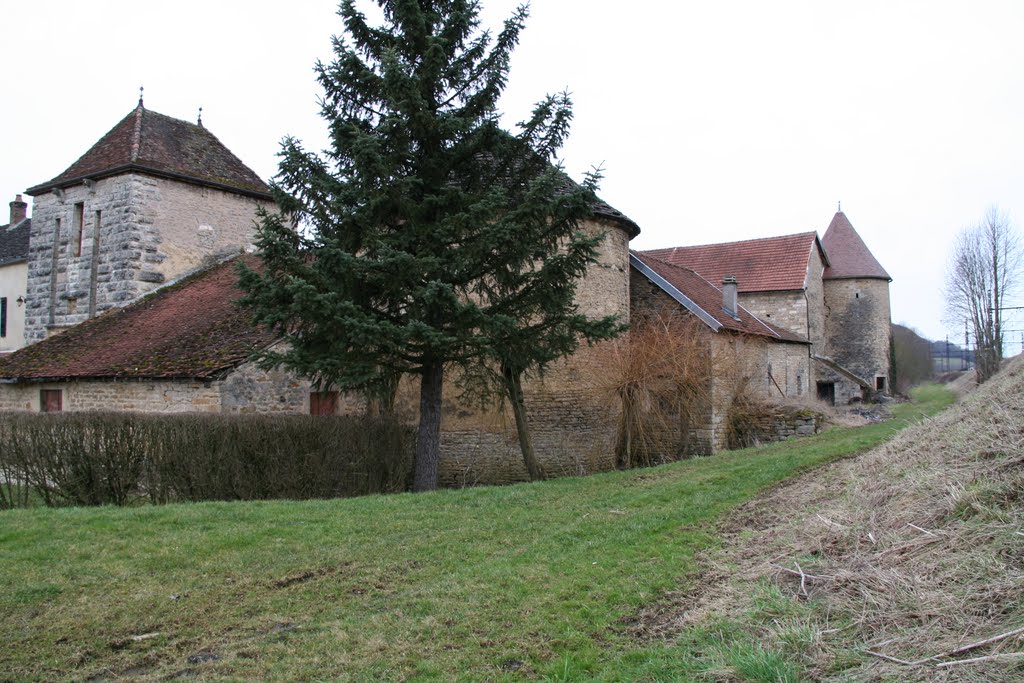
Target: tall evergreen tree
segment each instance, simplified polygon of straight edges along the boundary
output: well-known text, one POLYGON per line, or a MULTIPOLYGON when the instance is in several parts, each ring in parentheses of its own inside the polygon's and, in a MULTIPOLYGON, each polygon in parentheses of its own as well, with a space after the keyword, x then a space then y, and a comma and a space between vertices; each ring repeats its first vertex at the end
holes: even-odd
POLYGON ((334 38, 334 61, 315 66, 322 90, 321 115, 329 126, 331 145, 322 155, 308 151, 294 138, 285 139, 273 188, 283 215, 263 214, 257 241, 264 267, 258 271, 243 268, 241 283, 256 320, 280 332, 286 344, 261 354, 263 366, 283 365, 326 385, 368 391, 392 386, 397 375, 411 373, 420 376, 420 417, 415 458, 415 490, 437 487, 443 379, 446 366, 479 367, 478 363, 505 361, 494 353, 500 339, 513 349, 517 376, 540 361, 525 356, 532 322, 561 307, 567 317, 577 315, 561 287, 550 301, 541 289, 581 274, 580 258, 593 259, 594 242, 579 232, 577 223, 592 210, 594 177, 581 185, 569 184, 554 162, 572 114, 567 96, 548 97, 514 136, 499 129, 497 102, 506 82, 510 57, 528 14, 521 6, 495 37, 479 27, 477 0, 375 0, 383 13, 383 25, 372 25, 352 0, 344 0, 338 8, 345 34, 334 38))

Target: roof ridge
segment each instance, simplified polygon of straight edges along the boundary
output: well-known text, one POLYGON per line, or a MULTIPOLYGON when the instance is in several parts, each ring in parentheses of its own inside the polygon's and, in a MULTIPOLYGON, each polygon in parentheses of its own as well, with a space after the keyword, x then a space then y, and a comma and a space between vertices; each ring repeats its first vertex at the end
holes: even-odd
POLYGON ((671 250, 674 252, 680 249, 702 248, 706 247, 723 246, 763 241, 808 236, 813 235, 817 237, 817 231, 812 230, 797 233, 753 238, 723 242, 714 242, 701 244, 687 245, 682 245, 644 250, 640 253, 647 253, 655 251, 664 251, 671 250))
POLYGON ((142 117, 145 110, 144 109, 141 97, 135 112, 135 117, 131 153, 130 159, 133 164, 138 161, 141 147, 142 125, 142 117))

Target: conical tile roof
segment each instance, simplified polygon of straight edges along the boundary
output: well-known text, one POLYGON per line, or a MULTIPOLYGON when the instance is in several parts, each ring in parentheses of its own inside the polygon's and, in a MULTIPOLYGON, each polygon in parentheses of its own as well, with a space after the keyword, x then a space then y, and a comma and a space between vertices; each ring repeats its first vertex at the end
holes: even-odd
POLYGON ((145 109, 140 99, 139 105, 66 170, 55 178, 27 190, 30 195, 39 195, 56 188, 68 187, 89 179, 95 179, 128 172, 137 172, 176 179, 253 196, 269 198, 269 189, 262 179, 229 150, 206 128, 145 109))
POLYGON ((824 271, 823 279, 863 278, 892 280, 892 279, 870 251, 843 212, 839 211, 834 216, 821 241, 830 265, 824 271))

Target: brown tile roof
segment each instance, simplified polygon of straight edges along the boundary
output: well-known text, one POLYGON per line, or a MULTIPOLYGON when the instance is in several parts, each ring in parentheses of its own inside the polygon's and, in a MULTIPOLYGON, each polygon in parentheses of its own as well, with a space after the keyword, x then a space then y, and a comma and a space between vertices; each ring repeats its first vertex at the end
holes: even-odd
POLYGON ((233 304, 242 294, 237 287, 236 258, 167 286, 137 302, 108 312, 57 335, 22 349, 0 359, 0 380, 36 382, 51 380, 94 379, 215 379, 247 360, 253 350, 273 342, 271 333, 252 324, 250 314, 233 304))
POLYGON ((138 172, 174 178, 249 195, 269 198, 269 188, 259 176, 241 161, 204 127, 176 119, 145 109, 140 99, 139 106, 116 125, 63 173, 48 181, 27 190, 28 194, 35 196, 57 187, 67 187, 88 179, 94 179, 127 172, 138 172))
POLYGON ((822 244, 829 257, 830 266, 825 269, 824 279, 863 278, 892 280, 890 276, 875 258, 845 215, 840 211, 835 214, 822 239, 822 244))
POLYGON ((631 265, 679 301, 676 292, 686 299, 680 303, 716 331, 723 328, 731 331, 765 337, 780 341, 806 343, 807 339, 761 320, 739 305, 736 319, 726 313, 723 304, 723 291, 692 270, 671 264, 653 257, 647 252, 631 252, 631 265))
POLYGON ((666 262, 695 271, 712 282, 720 282, 727 274, 737 277, 739 292, 785 291, 805 289, 807 270, 812 248, 822 249, 815 231, 790 235, 734 242, 651 250, 642 253, 666 262))

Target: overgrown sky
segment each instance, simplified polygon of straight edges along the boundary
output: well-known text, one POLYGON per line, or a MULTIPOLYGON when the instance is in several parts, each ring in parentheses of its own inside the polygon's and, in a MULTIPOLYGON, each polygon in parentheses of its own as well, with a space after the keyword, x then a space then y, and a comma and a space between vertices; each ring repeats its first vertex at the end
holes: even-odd
MULTIPOLYGON (((546 93, 568 88, 575 98, 576 126, 565 152, 566 168, 577 178, 593 164, 605 167, 602 197, 642 226, 634 249, 705 243, 826 229, 840 200, 843 210, 892 277, 893 318, 935 339, 946 335, 940 291, 949 241, 958 229, 981 219, 988 205, 999 205, 1024 229, 1024 4, 1013 0, 966 2, 931 0, 841 2, 805 0, 658 3, 653 0, 534 0, 531 19, 515 57, 503 106, 509 126, 525 118, 532 104, 546 93)), ((316 148, 325 144, 312 69, 315 59, 330 59, 330 35, 341 31, 330 0, 285 3, 262 0, 180 0, 172 2, 38 0, 6 7, 0 64, 5 93, 0 111, 3 157, 0 167, 0 201, 59 174, 134 107, 142 84, 148 109, 192 121, 202 105, 204 124, 262 177, 274 175, 279 139, 294 134, 316 148)), ((514 0, 485 0, 485 23, 494 27, 513 10, 514 0)), ((951 339, 962 342, 962 325, 951 326, 951 339)))

